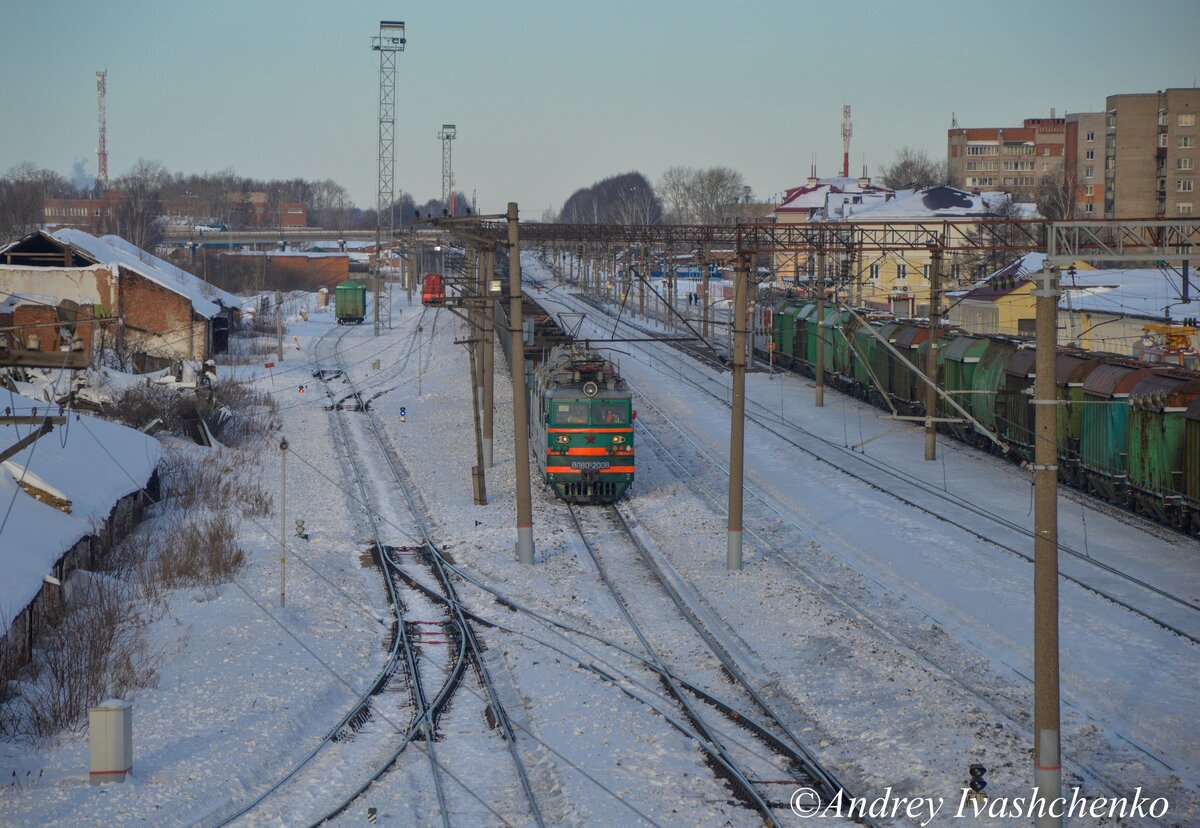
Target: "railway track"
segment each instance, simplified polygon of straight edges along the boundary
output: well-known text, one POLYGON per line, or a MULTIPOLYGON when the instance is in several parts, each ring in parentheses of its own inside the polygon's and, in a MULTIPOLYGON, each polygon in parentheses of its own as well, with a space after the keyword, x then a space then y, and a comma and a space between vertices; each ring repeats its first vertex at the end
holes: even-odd
POLYGON ((786 813, 791 803, 778 799, 802 788, 817 792, 823 804, 832 802, 843 789, 835 777, 819 763, 790 726, 753 684, 731 653, 712 631, 679 587, 678 580, 665 573, 664 566, 638 534, 623 511, 615 505, 602 508, 608 525, 591 515, 585 517, 576 505, 567 504, 571 519, 601 583, 658 674, 664 687, 680 706, 715 772, 726 780, 744 803, 758 810, 768 825, 782 825, 779 813, 786 813), (662 630, 671 613, 682 619, 693 640, 689 665, 669 666, 638 618, 650 617, 661 636, 678 636, 662 630), (633 566, 645 572, 657 587, 657 600, 627 580, 620 584, 610 575, 606 561, 620 557, 623 573, 633 566), (739 688, 743 698, 736 705, 725 698, 729 685, 739 688), (762 747, 787 760, 781 769, 774 757, 764 755, 754 748, 762 747), (698 662, 714 660, 718 667, 701 668, 698 662), (755 741, 748 744, 741 736, 748 735, 755 741), (769 786, 773 793, 762 791, 769 786))
MULTIPOLYGON (((354 381, 340 345, 353 328, 345 328, 333 339, 330 351, 322 358, 332 330, 317 342, 318 365, 313 375, 326 387, 338 451, 343 458, 370 533, 370 554, 380 574, 388 601, 388 631, 383 662, 368 689, 357 696, 327 735, 274 784, 218 824, 223 826, 251 816, 257 821, 275 815, 286 824, 321 825, 348 810, 370 789, 398 768, 398 760, 409 749, 419 749, 429 761, 427 784, 436 800, 421 819, 451 826, 454 814, 447 776, 502 824, 515 824, 470 790, 439 757, 441 722, 472 669, 488 697, 488 716, 508 743, 530 809, 515 821, 544 826, 537 800, 515 743, 515 736, 491 681, 477 636, 459 601, 453 581, 429 535, 428 527, 373 415, 365 391, 354 381), (374 491, 379 482, 365 475, 364 453, 381 453, 410 510, 406 529, 402 518, 380 514, 377 504, 387 495, 374 491), (341 793, 315 816, 287 813, 286 794, 295 786, 327 785, 331 767, 337 769, 341 793), (346 768, 361 769, 354 780, 346 768), (357 401, 353 407, 339 404, 347 399, 357 401)), ((409 349, 389 367, 378 366, 376 379, 403 372, 414 352, 411 337, 409 349)), ((476 738, 487 739, 487 726, 480 727, 476 738)))
MULTIPOLYGON (((1029 732, 1028 711, 1010 704, 1010 700, 996 695, 943 664, 940 659, 921 644, 909 640, 890 629, 888 623, 849 601, 791 552, 747 526, 746 532, 773 555, 799 573, 801 577, 847 611, 850 616, 859 619, 897 646, 910 654, 1006 720, 1021 732, 1029 732)), ((724 491, 702 480, 696 469, 679 462, 678 447, 667 446, 643 418, 638 421, 639 432, 645 439, 641 443, 645 447, 657 442, 659 458, 675 467, 683 480, 701 496, 719 508, 724 506, 724 491)), ((821 439, 796 424, 779 422, 780 416, 760 406, 755 414, 753 402, 748 400, 747 418, 769 432, 792 443, 801 450, 810 451, 779 431, 784 427, 797 429, 816 441, 821 439)), ((1128 785, 1115 780, 1086 759, 1073 758, 1070 763, 1082 776, 1093 779, 1112 794, 1122 796, 1128 795, 1128 785)), ((1192 635, 1128 602, 1115 599, 1104 590, 1095 588, 1080 579, 1076 582, 1082 587, 1117 603, 1157 625, 1192 640, 1192 635)), ((891 486, 867 479, 862 482, 918 509, 979 536, 976 532, 926 505, 913 502, 892 490, 891 486)), ((795 523, 794 517, 786 515, 747 486, 747 500, 756 500, 786 523, 796 528, 810 541, 817 542, 809 531, 795 523)), ((1145 747, 1119 733, 1114 733, 1116 737, 1163 771, 1175 772, 1171 766, 1145 747)), ((689 383, 723 404, 728 405, 725 385, 717 390, 657 365, 659 371, 689 383)), ((1191 610, 1191 602, 1179 596, 1166 593, 1130 576, 1129 583, 1191 610)), ((726 465, 676 427, 681 439, 690 444, 722 474, 729 473, 726 465)), ((656 408, 652 402, 631 383, 641 405, 653 410, 670 423, 670 417, 656 408)), ((814 455, 821 461, 843 472, 856 476, 827 456, 814 455)), ((1017 550, 986 537, 981 539, 1029 560, 1017 550)), ((1001 522, 1001 518, 981 509, 981 516, 1001 522)), ((1005 523, 1006 530, 1029 534, 1005 523)), ((564 291, 555 288, 554 294, 563 298, 564 291)), ((940 497, 947 493, 936 489, 935 496, 940 497)), ((1119 578, 1126 573, 1109 572, 1119 578)), ((1094 563, 1085 555, 1081 558, 1088 563, 1094 563)), ((857 453, 854 459, 861 462, 857 453)))
MULTIPOLYGON (((746 395, 746 418, 791 446, 838 471, 894 498, 902 503, 966 532, 1006 552, 1031 563, 1033 556, 1014 545, 1018 541, 1031 543, 1034 535, 1031 530, 964 498, 891 468, 869 456, 824 438, 746 395), (971 516, 985 519, 996 531, 983 532, 967 524, 971 516)), ((1102 561, 1060 539, 1058 551, 1077 562, 1081 568, 1091 568, 1101 575, 1135 588, 1156 600, 1200 618, 1200 605, 1194 601, 1102 561)), ((1163 617, 1163 613, 1140 606, 1111 586, 1088 580, 1085 576, 1059 570, 1061 578, 1101 597, 1195 644, 1200 644, 1200 634, 1163 617)), ((712 382, 703 382, 681 372, 675 376, 725 406, 729 407, 728 388, 720 383, 715 391, 712 382)), ((607 309, 586 296, 569 295, 607 313, 607 309)), ((689 355, 694 351, 677 342, 664 342, 674 349, 689 355)), ((642 333, 648 332, 643 328, 623 319, 619 323, 642 333)), ((715 361, 706 353, 701 363, 712 367, 715 361)), ((718 370, 727 370, 723 363, 716 363, 718 370)), ((1163 527, 1150 522, 1149 527, 1157 530, 1163 527)))
MULTIPOLYGON (((368 407, 364 412, 363 425, 369 437, 374 456, 383 460, 392 482, 402 494, 416 532, 416 542, 406 547, 393 547, 384 556, 388 571, 448 615, 445 629, 450 639, 458 642, 461 658, 457 658, 438 695, 427 707, 426 721, 434 723, 461 685, 466 667, 470 665, 479 680, 486 698, 488 715, 500 731, 529 807, 529 816, 539 827, 545 824, 535 792, 517 742, 517 735, 501 702, 473 625, 466 615, 443 557, 433 540, 424 512, 414 497, 410 483, 377 420, 368 407), (414 561, 428 567, 440 591, 432 594, 425 589, 397 556, 405 553, 414 561)), ((449 824, 449 812, 439 793, 444 821, 449 824)), ((350 376, 346 381, 359 397, 364 396, 350 376)), ((431 327, 430 340, 435 332, 431 327)))

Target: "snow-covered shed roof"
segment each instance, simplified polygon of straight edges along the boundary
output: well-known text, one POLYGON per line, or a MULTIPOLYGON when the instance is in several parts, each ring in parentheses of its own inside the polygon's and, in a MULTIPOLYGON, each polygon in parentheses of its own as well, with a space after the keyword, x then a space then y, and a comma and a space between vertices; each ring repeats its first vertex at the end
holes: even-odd
POLYGON ((873 220, 918 219, 944 217, 983 217, 1010 203, 1009 194, 1000 192, 987 192, 976 194, 948 186, 935 186, 903 194, 897 194, 896 198, 857 211, 853 218, 863 220, 873 220))
MULTIPOLYGON (((71 413, 67 422, 0 464, 0 503, 13 505, 0 533, 0 622, 6 627, 37 593, 55 563, 72 546, 103 522, 120 499, 144 487, 158 465, 162 450, 157 440, 136 430, 90 416, 71 413), (42 502, 18 487, 24 473, 25 482, 71 502, 70 515, 42 502)), ((28 415, 35 406, 39 413, 47 413, 47 402, 14 395, 7 403, 17 414, 28 415)), ((0 425, 0 446, 11 446, 38 426, 0 425)))
POLYGON ((149 253, 114 235, 107 235, 98 238, 78 229, 64 228, 51 234, 54 239, 68 246, 83 257, 100 264, 118 264, 190 300, 195 312, 206 319, 220 314, 222 308, 238 308, 244 303, 239 297, 211 285, 172 264, 149 253))

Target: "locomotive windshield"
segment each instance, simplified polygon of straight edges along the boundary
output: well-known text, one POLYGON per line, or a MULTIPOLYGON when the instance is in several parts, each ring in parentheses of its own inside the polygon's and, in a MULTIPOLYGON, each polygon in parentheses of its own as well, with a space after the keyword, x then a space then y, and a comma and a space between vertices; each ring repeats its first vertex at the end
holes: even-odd
POLYGON ((585 402, 555 402, 553 408, 555 422, 559 424, 574 425, 588 425, 588 414, 589 404, 585 402))
POLYGON ((622 403, 598 403, 593 405, 592 415, 594 424, 618 424, 622 425, 627 424, 628 420, 626 406, 622 403))

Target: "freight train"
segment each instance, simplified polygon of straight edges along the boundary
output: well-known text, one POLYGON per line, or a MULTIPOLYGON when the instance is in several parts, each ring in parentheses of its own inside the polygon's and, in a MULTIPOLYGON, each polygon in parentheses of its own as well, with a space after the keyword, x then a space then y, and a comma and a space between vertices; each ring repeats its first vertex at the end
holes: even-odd
MULTIPOLYGON (((1140 362, 1127 357, 1059 346, 1056 358, 1058 472, 1062 482, 1192 535, 1200 535, 1200 373, 1171 365, 1140 362)), ((818 326, 815 300, 786 298, 760 303, 755 327, 766 334, 755 345, 756 357, 813 376, 818 335, 824 335, 823 370, 828 384, 881 407, 889 405, 904 415, 925 415, 924 385, 911 368, 924 370, 931 334, 927 321, 858 315, 826 303, 823 326, 818 326)), ((1008 448, 1003 452, 1016 463, 1032 462, 1034 439, 1033 393, 1035 352, 1030 338, 973 335, 948 327, 938 334, 937 383, 983 427, 998 435, 1008 448)), ((1001 451, 970 422, 939 423, 938 428, 977 447, 1001 451)), ((935 416, 952 420, 961 416, 942 400, 935 416)))
MULTIPOLYGON (((597 351, 574 342, 538 304, 524 295, 522 309, 525 349, 526 388, 529 395, 529 432, 543 481, 560 498, 572 503, 610 504, 627 494, 635 475, 633 410, 630 390, 618 373, 614 364, 597 351)), ((497 323, 501 345, 509 362, 510 337, 502 332, 509 327, 506 307, 501 307, 501 318, 497 323)))

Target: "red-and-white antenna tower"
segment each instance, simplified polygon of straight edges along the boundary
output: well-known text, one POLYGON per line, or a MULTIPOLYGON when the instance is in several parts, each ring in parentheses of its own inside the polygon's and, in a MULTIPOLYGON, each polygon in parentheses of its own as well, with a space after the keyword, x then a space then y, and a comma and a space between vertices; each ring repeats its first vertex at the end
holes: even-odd
POLYGON ((852 134, 851 105, 843 105, 842 135, 843 149, 843 166, 842 177, 849 178, 849 147, 852 134))
POLYGON ((97 153, 98 168, 96 183, 97 187, 103 189, 108 185, 108 156, 106 146, 106 115, 105 108, 106 86, 106 70, 96 71, 98 102, 98 125, 99 131, 97 153))

